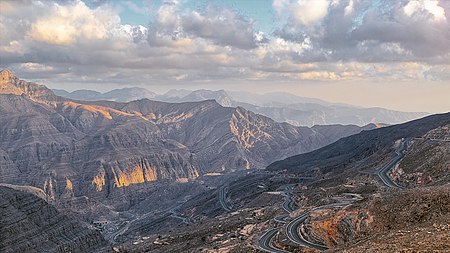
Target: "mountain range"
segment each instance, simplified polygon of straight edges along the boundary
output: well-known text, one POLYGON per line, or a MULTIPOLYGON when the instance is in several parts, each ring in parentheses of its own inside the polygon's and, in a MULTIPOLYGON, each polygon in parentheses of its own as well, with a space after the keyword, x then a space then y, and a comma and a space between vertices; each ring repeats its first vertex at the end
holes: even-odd
POLYGON ((194 102, 208 100, 215 100, 221 105, 225 107, 242 107, 246 109, 273 119, 278 122, 286 122, 298 126, 306 126, 334 124, 353 124, 363 126, 372 123, 396 124, 401 123, 427 115, 427 113, 421 112, 401 112, 377 107, 367 108, 359 107, 343 104, 334 104, 318 99, 297 96, 289 93, 279 92, 260 94, 239 91, 239 92, 220 90, 216 91, 208 90, 197 90, 193 91, 185 90, 170 90, 166 93, 161 95, 156 94, 143 88, 126 88, 122 89, 118 89, 105 93, 101 93, 90 90, 80 90, 69 92, 62 90, 53 90, 57 95, 72 99, 93 101, 100 100, 108 100, 126 102, 142 98, 148 98, 153 100, 169 102, 194 102))
POLYGON ((92 101, 82 100, 85 94, 73 99, 60 96, 45 86, 19 79, 11 71, 3 70, 0 74, 0 205, 2 210, 0 251, 9 252, 291 252, 331 249, 336 252, 385 252, 413 250, 445 250, 450 246, 448 221, 450 217, 450 196, 448 170, 450 162, 450 113, 438 114, 396 125, 370 124, 364 126, 335 124, 331 125, 298 126, 277 121, 237 105, 236 98, 248 101, 247 106, 276 108, 300 105, 310 108, 346 108, 350 110, 365 109, 280 93, 265 95, 202 90, 194 91, 176 90, 164 95, 154 95, 153 101, 139 96, 146 92, 120 91, 91 96, 92 101), (132 94, 137 100, 125 101, 132 94), (104 96, 99 101, 95 96, 104 96))
POLYGON ((450 246, 448 221, 450 217, 450 179, 446 172, 450 163, 450 113, 430 116, 402 124, 365 131, 341 139, 331 144, 311 152, 294 156, 271 164, 264 171, 251 173, 235 179, 223 182, 222 186, 191 197, 177 208, 177 215, 190 222, 181 224, 173 231, 174 224, 166 217, 145 217, 131 224, 121 236, 121 249, 137 252, 146 250, 152 252, 194 252, 198 251, 261 252, 319 252, 327 249, 336 252, 398 252, 410 250, 419 250, 443 252, 450 246), (388 177, 392 184, 383 181, 381 174, 386 166, 391 166, 388 177), (163 235, 156 237, 155 233, 163 235))
POLYGON ((375 128, 374 124, 363 127, 335 125, 307 128, 276 122, 264 116, 256 114, 241 107, 224 107, 213 100, 194 102, 172 103, 142 99, 129 102, 97 101, 79 101, 58 96, 44 86, 21 80, 6 70, 0 73, 0 153, 3 157, 0 169, 2 183, 23 184, 43 188, 46 193, 55 199, 71 196, 102 196, 106 198, 120 188, 135 184, 164 180, 186 182, 208 173, 227 173, 238 170, 260 169, 275 161, 296 154, 308 152, 331 143, 342 137, 375 128))

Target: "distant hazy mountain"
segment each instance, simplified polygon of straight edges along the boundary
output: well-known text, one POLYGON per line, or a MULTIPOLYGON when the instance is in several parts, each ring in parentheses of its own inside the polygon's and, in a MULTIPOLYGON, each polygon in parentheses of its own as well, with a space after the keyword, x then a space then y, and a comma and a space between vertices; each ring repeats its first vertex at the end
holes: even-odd
POLYGON ((202 90, 190 91, 187 93, 185 93, 185 90, 171 90, 173 91, 157 97, 155 99, 168 102, 195 102, 207 100, 215 100, 221 105, 225 107, 231 107, 236 105, 235 101, 233 101, 226 91, 222 90, 215 91, 200 89, 202 90))
POLYGON ((215 100, 221 105, 225 107, 236 107, 240 106, 246 109, 271 118, 278 122, 286 122, 298 126, 307 126, 335 124, 353 124, 363 126, 372 123, 377 123, 394 124, 401 123, 425 116, 428 113, 418 112, 401 112, 377 107, 371 108, 366 108, 343 104, 334 104, 319 99, 303 97, 284 92, 277 92, 262 94, 258 94, 247 92, 226 91, 222 90, 215 91, 202 89, 193 91, 185 90, 171 90, 164 94, 158 95, 142 88, 128 88, 115 90, 107 93, 100 93, 95 91, 83 90, 75 91, 71 93, 59 90, 54 90, 56 94, 71 99, 92 101, 97 100, 106 100, 127 102, 142 98, 149 98, 155 100, 174 103, 187 102, 195 102, 207 100, 215 100))
POLYGON ((269 117, 280 122, 287 122, 294 125, 303 125, 308 126, 334 124, 353 124, 362 126, 371 123, 377 123, 394 124, 401 123, 427 115, 427 113, 403 112, 395 111, 382 108, 365 108, 341 105, 324 105, 308 103, 298 104, 266 106, 257 106, 250 104, 238 102, 234 105, 238 105, 255 112, 269 117))
POLYGON ((222 90, 215 91, 207 90, 196 90, 184 96, 179 97, 173 96, 156 98, 163 101, 178 102, 200 101, 209 99, 213 99, 223 106, 230 107, 236 107, 240 106, 246 109, 268 117, 280 122, 285 122, 299 126, 307 126, 337 124, 353 124, 363 126, 372 123, 377 123, 394 124, 401 123, 427 115, 427 113, 416 113, 395 111, 382 108, 366 108, 343 104, 333 104, 319 99, 302 97, 287 93, 281 92, 261 94, 257 94, 246 92, 230 92, 222 90))
POLYGON ((115 89, 105 93, 101 93, 96 91, 90 90, 77 90, 72 92, 68 92, 64 90, 54 89, 53 91, 56 95, 76 100, 97 101, 101 100, 105 100, 123 102, 127 102, 144 98, 155 98, 156 94, 144 88, 135 87, 129 88, 115 89))
POLYGON ((258 94, 249 92, 233 91, 227 91, 233 99, 233 100, 258 106, 264 106, 285 105, 296 104, 300 103, 302 104, 307 103, 325 105, 330 105, 331 103, 318 99, 314 98, 302 97, 289 93, 285 92, 274 92, 262 94, 258 94))
POLYGON ((158 97, 164 100, 172 98, 173 99, 184 97, 188 95, 192 92, 192 90, 180 89, 172 89, 161 95, 158 95, 158 97))

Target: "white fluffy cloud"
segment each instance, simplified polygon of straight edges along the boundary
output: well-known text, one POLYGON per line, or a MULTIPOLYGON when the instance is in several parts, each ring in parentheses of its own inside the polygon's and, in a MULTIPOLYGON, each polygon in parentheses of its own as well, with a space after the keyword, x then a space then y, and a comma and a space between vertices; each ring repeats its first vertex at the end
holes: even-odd
POLYGON ((107 38, 110 31, 113 30, 114 26, 120 26, 120 18, 107 9, 99 8, 92 10, 85 5, 82 1, 76 1, 66 6, 57 4, 52 4, 46 12, 46 15, 37 19, 31 26, 31 28, 27 34, 33 40, 49 44, 60 45, 69 45, 77 42, 77 40, 99 40, 107 38))
POLYGON ((425 11, 432 15, 433 19, 438 21, 442 20, 446 20, 445 13, 445 11, 443 7, 439 5, 439 1, 437 0, 412 0, 405 5, 403 9, 406 15, 410 17, 414 15, 415 14, 425 11))
POLYGON ((312 1, 304 0, 299 0, 296 2, 291 4, 289 8, 290 8, 295 19, 301 24, 306 26, 313 25, 323 19, 327 15, 328 11, 331 1, 329 0, 316 0, 312 1))

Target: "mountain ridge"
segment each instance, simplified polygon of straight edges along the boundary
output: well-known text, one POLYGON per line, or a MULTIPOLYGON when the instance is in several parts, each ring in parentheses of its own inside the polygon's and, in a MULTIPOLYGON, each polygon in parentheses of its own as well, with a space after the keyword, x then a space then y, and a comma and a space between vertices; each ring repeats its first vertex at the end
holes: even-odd
MULTIPOLYGON (((344 104, 335 104, 314 98, 300 97, 289 93, 279 92, 266 93, 261 95, 247 92, 236 92, 221 90, 214 91, 203 89, 193 91, 183 90, 171 90, 161 95, 153 94, 148 97, 154 100, 169 102, 188 102, 214 99, 223 106, 228 107, 235 107, 240 106, 246 109, 266 116, 280 122, 286 122, 298 126, 306 126, 340 124, 354 124, 362 126, 372 123, 378 123, 395 124, 404 122, 427 115, 429 113, 421 112, 403 112, 376 107, 371 107, 367 108, 344 104)), ((107 93, 99 93, 91 90, 93 97, 85 96, 88 100, 101 100, 108 99, 103 95, 107 93)), ((84 97, 72 97, 66 93, 57 93, 68 98, 80 99, 84 97)), ((121 101, 127 101, 134 100, 134 97, 126 99, 124 95, 121 101)), ((110 100, 120 101, 115 98, 110 100)), ((118 92, 121 90, 112 90, 118 92)))
POLYGON ((268 170, 279 170, 288 169, 292 171, 297 171, 308 168, 309 164, 313 163, 317 166, 316 158, 320 156, 327 157, 328 162, 324 161, 323 164, 327 163, 324 173, 329 172, 333 167, 338 165, 342 161, 336 162, 330 162, 334 158, 347 157, 346 159, 356 159, 353 155, 362 150, 366 149, 365 155, 369 155, 375 146, 386 146, 401 138, 409 138, 418 137, 439 126, 450 124, 450 113, 444 113, 440 114, 436 114, 402 124, 375 129, 371 131, 363 131, 352 136, 345 137, 332 144, 311 152, 294 156, 281 161, 274 162, 267 167, 268 170), (367 147, 368 140, 377 140, 367 147), (354 148, 356 145, 357 149, 354 148))

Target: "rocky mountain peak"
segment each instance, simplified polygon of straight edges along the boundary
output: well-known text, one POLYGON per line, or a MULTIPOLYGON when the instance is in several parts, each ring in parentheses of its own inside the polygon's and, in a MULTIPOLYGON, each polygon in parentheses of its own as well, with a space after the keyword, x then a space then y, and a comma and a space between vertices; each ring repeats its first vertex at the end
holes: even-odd
POLYGON ((0 71, 0 82, 1 84, 10 83, 15 79, 17 79, 17 78, 13 73, 13 72, 7 69, 5 69, 0 71))
POLYGON ((24 94, 25 95, 34 101, 46 104, 53 104, 57 101, 62 99, 56 96, 52 91, 45 86, 37 84, 32 82, 28 82, 20 79, 14 75, 12 71, 5 69, 0 71, 0 94, 7 94, 20 95, 24 94))
POLYGON ((0 70, 0 94, 9 94, 20 95, 23 93, 16 85, 19 79, 9 70, 0 70))

